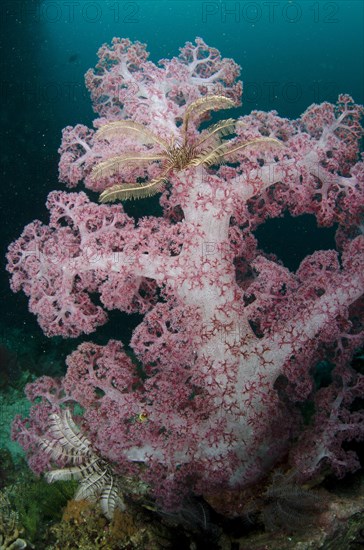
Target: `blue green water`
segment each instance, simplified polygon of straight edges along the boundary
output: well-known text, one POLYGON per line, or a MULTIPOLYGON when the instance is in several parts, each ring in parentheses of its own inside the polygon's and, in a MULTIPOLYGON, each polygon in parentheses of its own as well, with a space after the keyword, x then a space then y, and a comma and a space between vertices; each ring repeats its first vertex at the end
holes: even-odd
MULTIPOLYGON (((153 61, 178 54, 178 48, 188 41, 193 41, 196 36, 201 36, 206 43, 219 49, 223 56, 233 58, 242 68, 242 77, 245 84, 243 112, 256 108, 264 110, 277 109, 281 115, 298 116, 311 102, 334 101, 341 92, 352 94, 359 103, 363 98, 363 68, 364 63, 363 40, 363 4, 360 0, 331 2, 306 0, 298 2, 277 1, 221 2, 215 1, 209 2, 176 0, 123 2, 103 1, 70 3, 60 0, 55 2, 43 2, 37 12, 39 32, 34 38, 38 56, 39 77, 47 82, 52 81, 62 83, 79 81, 85 71, 95 63, 97 50, 103 42, 109 42, 113 36, 121 36, 147 43, 153 61)), ((72 108, 64 113, 65 121, 79 120, 80 112, 72 108)))

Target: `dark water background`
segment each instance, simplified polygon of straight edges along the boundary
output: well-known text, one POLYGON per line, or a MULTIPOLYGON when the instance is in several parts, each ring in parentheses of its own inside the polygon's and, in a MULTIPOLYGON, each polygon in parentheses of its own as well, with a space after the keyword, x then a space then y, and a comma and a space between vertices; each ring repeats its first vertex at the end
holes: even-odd
MULTIPOLYGON (((49 191, 63 188, 58 182, 58 150, 63 126, 81 123, 91 126, 94 115, 83 77, 86 70, 97 63, 96 51, 105 42, 110 43, 114 36, 125 37, 147 43, 151 61, 178 55, 178 48, 200 36, 211 46, 218 48, 224 57, 231 57, 241 66, 244 85, 243 104, 236 116, 249 113, 252 109, 267 110, 275 109, 282 117, 297 118, 310 104, 325 101, 335 102, 339 93, 349 93, 357 103, 364 103, 364 4, 361 0, 325 1, 253 1, 249 2, 153 1, 66 1, 6 0, 1 3, 0 61, 1 65, 1 172, 0 295, 3 327, 25 327, 42 339, 40 330, 33 316, 28 313, 26 300, 23 294, 13 295, 9 287, 4 257, 8 244, 19 236, 23 226, 37 217, 47 224, 48 218, 44 204, 49 191)), ((294 270, 304 256, 316 249, 333 247, 333 230, 317 230, 314 218, 306 217, 278 220, 260 232, 261 246, 276 253, 294 270)), ((120 337, 120 332, 130 332, 133 323, 123 318, 107 329, 107 336, 120 337)))

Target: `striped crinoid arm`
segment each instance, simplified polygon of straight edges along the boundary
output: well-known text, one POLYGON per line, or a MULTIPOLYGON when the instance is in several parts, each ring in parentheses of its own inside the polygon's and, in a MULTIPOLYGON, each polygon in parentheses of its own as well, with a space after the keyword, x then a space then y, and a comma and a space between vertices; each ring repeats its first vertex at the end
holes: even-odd
POLYGON ((165 175, 159 177, 145 183, 124 183, 115 185, 103 191, 99 197, 99 202, 104 203, 109 202, 113 202, 117 200, 139 199, 152 196, 162 191, 167 179, 165 175))
POLYGON ((216 143, 220 143, 220 139, 226 136, 235 132, 236 124, 236 120, 231 118, 230 119, 222 120, 206 129, 207 134, 203 136, 203 138, 198 141, 195 148, 200 148, 204 143, 211 140, 216 143))
POLYGON ((258 146, 270 144, 281 147, 285 145, 282 142, 274 138, 266 137, 256 138, 248 141, 241 144, 236 145, 230 143, 222 144, 221 149, 221 156, 226 157, 232 155, 236 152, 245 148, 253 146, 258 146))
POLYGON ((102 126, 98 129, 95 135, 95 139, 104 139, 109 140, 115 137, 124 136, 131 136, 136 140, 138 144, 146 145, 157 144, 166 149, 168 148, 168 143, 164 140, 150 131, 143 125, 130 120, 121 120, 109 123, 102 126))
POLYGON ((92 169, 91 178, 93 181, 118 174, 125 164, 138 164, 142 165, 157 161, 164 161, 168 158, 166 154, 148 154, 135 152, 123 155, 119 155, 108 159, 99 163, 92 169))
POLYGON ((52 460, 56 461, 60 459, 69 460, 71 459, 74 464, 78 464, 84 457, 90 453, 91 446, 90 442, 74 422, 69 409, 66 409, 58 414, 53 414, 49 416, 50 426, 50 432, 51 438, 41 438, 40 445, 52 460))
POLYGON ((231 99, 227 97, 220 95, 212 95, 210 96, 205 96, 196 100, 188 105, 186 109, 184 114, 182 127, 184 132, 187 132, 189 121, 191 118, 195 118, 203 116, 206 112, 219 110, 231 108, 235 106, 235 102, 231 99))
POLYGON ((211 166, 215 164, 220 164, 225 161, 229 161, 229 158, 226 158, 243 149, 252 146, 259 146, 270 143, 278 146, 282 146, 282 143, 274 138, 264 138, 264 137, 251 140, 238 145, 227 143, 223 143, 209 151, 200 154, 190 162, 190 166, 199 166, 203 165, 207 167, 211 166))

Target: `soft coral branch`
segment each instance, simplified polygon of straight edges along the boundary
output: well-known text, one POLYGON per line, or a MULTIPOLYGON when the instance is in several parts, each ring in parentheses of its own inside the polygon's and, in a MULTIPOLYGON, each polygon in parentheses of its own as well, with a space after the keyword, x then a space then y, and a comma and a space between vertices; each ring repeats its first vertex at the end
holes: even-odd
MULTIPOLYGON (((50 415, 65 406, 73 408, 77 402, 84 408, 81 423, 92 446, 118 473, 133 474, 146 482, 163 507, 176 506, 187 492, 210 493, 217 489, 251 485, 287 454, 293 439, 300 440, 296 451, 291 449, 292 463, 312 476, 325 458, 340 475, 356 465, 353 455, 347 456, 340 445, 347 439, 363 437, 362 413, 350 410, 363 381, 348 365, 356 347, 364 342, 362 310, 364 241, 359 224, 363 206, 363 162, 359 160, 360 118, 364 110, 347 96, 340 96, 337 105, 313 105, 296 121, 280 118, 276 112, 254 112, 240 119, 228 150, 235 150, 227 166, 193 165, 170 172, 161 200, 163 217, 143 217, 136 223, 119 204, 110 206, 93 204, 84 193, 51 192, 48 201, 51 223, 32 222, 9 248, 8 263, 14 291, 23 290, 29 298, 29 306, 47 335, 77 336, 90 333, 106 321, 108 308, 145 315, 131 338, 133 361, 121 344, 111 340, 105 347, 85 342, 67 359, 67 376, 57 383, 43 378, 28 389, 30 399, 43 401, 34 405, 29 420, 16 419, 13 434, 29 453, 31 466, 39 472, 51 466, 38 441, 51 437, 47 425, 50 415), (318 251, 304 259, 295 274, 259 249, 252 231, 269 217, 280 217, 286 210, 293 215, 314 214, 319 225, 339 224, 340 258, 335 251, 318 251), (311 372, 325 357, 336 365, 337 376, 328 387, 315 391, 311 372), (300 410, 295 404, 310 399, 315 401, 315 418, 308 430, 300 432, 300 410), (307 448, 306 467, 299 459, 307 448), (249 141, 255 146, 238 147, 249 141)), ((155 64, 150 62, 144 45, 114 38, 112 45, 100 48, 98 66, 85 77, 99 116, 95 128, 116 120, 133 120, 161 139, 177 140, 187 106, 207 95, 219 94, 237 101, 241 88, 238 66, 199 39, 185 46, 178 57, 155 64)), ((110 139, 95 139, 93 131, 81 125, 64 130, 60 166, 61 179, 71 186, 83 179, 86 186, 99 192, 119 182, 156 177, 160 166, 128 165, 106 178, 91 178, 92 166, 128 151, 149 150, 145 143, 131 149, 131 136, 123 135, 110 139)), ((189 124, 188 143, 197 144, 206 134, 198 132, 197 119, 189 124)))

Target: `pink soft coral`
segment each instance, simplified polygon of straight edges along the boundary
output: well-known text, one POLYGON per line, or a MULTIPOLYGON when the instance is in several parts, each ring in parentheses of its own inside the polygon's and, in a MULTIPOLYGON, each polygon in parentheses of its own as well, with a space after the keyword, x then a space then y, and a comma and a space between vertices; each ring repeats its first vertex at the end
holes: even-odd
MULTIPOLYGON (((34 405, 29 421, 16 420, 13 434, 29 453, 36 471, 50 467, 39 443, 46 432, 49 413, 79 403, 85 409, 80 422, 98 453, 112 464, 116 472, 137 475, 147 482, 163 507, 176 506, 186 492, 209 493, 219 487, 240 487, 258 480, 288 449, 289 437, 298 430, 300 414, 293 403, 313 395, 311 369, 327 354, 338 365, 333 385, 316 393, 317 420, 298 443, 306 448, 306 468, 311 474, 327 459, 339 473, 356 466, 354 458, 340 451, 344 438, 363 438, 363 414, 344 412, 363 380, 348 367, 354 349, 364 343, 363 312, 359 301, 364 289, 364 240, 358 228, 363 206, 363 163, 359 159, 360 119, 364 110, 343 94, 336 105, 312 105, 296 122, 257 110, 239 120, 236 141, 273 137, 284 145, 277 150, 251 147, 238 152, 235 164, 212 168, 192 167, 169 175, 170 186, 160 198, 165 218, 145 217, 136 224, 123 210, 122 205, 96 205, 83 193, 52 192, 47 200, 51 218, 49 227, 37 221, 26 227, 21 237, 9 247, 8 264, 14 292, 22 289, 30 298, 30 306, 47 335, 77 336, 90 333, 107 320, 104 308, 144 314, 130 342, 139 363, 138 369, 120 343, 111 340, 105 347, 85 342, 67 359, 68 371, 62 382, 43 378, 28 387, 29 398, 42 397, 42 403, 34 405), (292 214, 314 213, 320 225, 340 224, 341 263, 336 251, 319 251, 304 260, 295 274, 258 250, 252 231, 268 217, 277 217, 287 210, 292 214), (98 291, 102 305, 96 305, 89 296, 98 291), (337 403, 336 413, 330 412, 330 403, 337 403), (329 440, 340 432, 335 444, 329 440), (312 446, 304 443, 311 436, 312 446)), ((97 112, 103 117, 95 122, 95 128, 118 119, 130 119, 142 124, 161 137, 177 135, 186 105, 205 95, 222 94, 237 100, 241 89, 238 66, 199 39, 184 46, 179 57, 153 65, 142 44, 114 38, 112 46, 101 47, 97 68, 85 76, 97 112)), ((94 165, 130 147, 130 138, 121 137, 109 143, 95 140, 93 131, 79 125, 64 130, 60 166, 60 178, 71 187, 83 179, 87 187, 100 192, 120 178, 154 177, 148 170, 129 166, 112 178, 95 181, 89 176, 94 165)), ((293 450, 291 461, 305 472, 293 450)))

